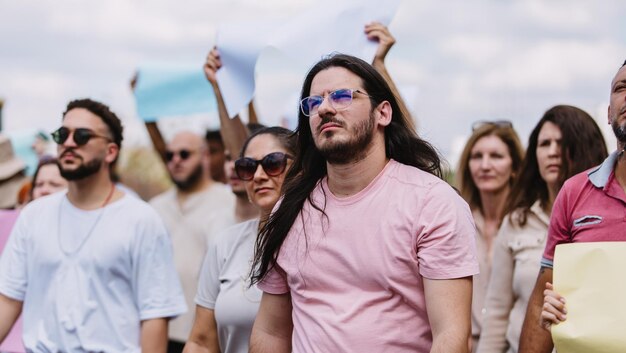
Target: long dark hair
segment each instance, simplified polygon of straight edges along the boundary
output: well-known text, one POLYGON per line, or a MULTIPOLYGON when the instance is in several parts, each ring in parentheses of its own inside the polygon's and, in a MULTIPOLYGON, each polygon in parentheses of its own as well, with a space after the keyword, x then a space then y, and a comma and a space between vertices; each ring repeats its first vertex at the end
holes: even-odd
POLYGON ((547 110, 530 135, 525 157, 521 168, 519 177, 513 186, 505 209, 507 213, 518 210, 519 212, 515 220, 520 226, 525 225, 530 208, 538 199, 542 208, 547 212, 550 207, 549 193, 547 184, 540 174, 536 153, 539 133, 546 122, 550 122, 559 127, 562 136, 561 143, 561 166, 558 181, 559 190, 565 181, 572 176, 602 163, 608 154, 604 138, 598 126, 591 116, 584 111, 576 107, 567 105, 558 105, 547 110))
MULTIPOLYGON (((324 205, 316 205, 309 196, 327 172, 326 161, 315 146, 308 119, 300 110, 298 126, 296 130, 298 144, 293 164, 286 177, 283 187, 283 198, 279 206, 261 229, 256 241, 253 267, 251 273, 251 284, 258 283, 274 267, 282 245, 289 231, 300 213, 306 200, 324 215, 324 205)), ((309 71, 304 81, 301 93, 301 100, 309 95, 313 79, 319 72, 334 67, 343 67, 361 78, 365 91, 369 94, 372 107, 377 107, 381 102, 388 101, 392 109, 391 123, 385 127, 384 135, 386 156, 404 164, 413 166, 437 176, 442 177, 440 157, 436 150, 427 142, 419 138, 409 122, 410 117, 403 115, 394 94, 385 80, 372 66, 359 58, 342 54, 337 54, 320 61, 309 71)))

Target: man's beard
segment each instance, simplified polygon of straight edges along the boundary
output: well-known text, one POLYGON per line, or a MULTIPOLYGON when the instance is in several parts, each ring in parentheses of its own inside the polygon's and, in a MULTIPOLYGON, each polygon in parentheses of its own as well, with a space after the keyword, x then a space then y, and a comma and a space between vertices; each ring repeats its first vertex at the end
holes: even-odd
POLYGON ((626 143, 626 123, 625 121, 622 125, 618 124, 618 120, 619 116, 612 120, 611 126, 618 141, 622 143, 626 143))
POLYGON ((192 189, 197 185, 203 176, 202 164, 198 164, 197 166, 187 178, 183 180, 176 180, 172 178, 172 180, 178 189, 185 191, 192 189))
POLYGON ((65 179, 69 181, 81 180, 92 175, 96 173, 100 170, 103 160, 101 159, 95 159, 88 162, 81 164, 78 168, 71 170, 64 169, 61 163, 57 162, 60 172, 61 176, 65 179))
MULTIPOLYGON (((353 135, 348 142, 330 142, 322 146, 317 146, 320 153, 326 160, 329 164, 346 164, 353 161, 358 161, 364 158, 367 149, 373 139, 373 130, 375 123, 375 117, 373 111, 371 111, 368 119, 353 127, 352 131, 350 131, 353 135)), ((323 118, 319 125, 322 126, 325 122, 323 118)))

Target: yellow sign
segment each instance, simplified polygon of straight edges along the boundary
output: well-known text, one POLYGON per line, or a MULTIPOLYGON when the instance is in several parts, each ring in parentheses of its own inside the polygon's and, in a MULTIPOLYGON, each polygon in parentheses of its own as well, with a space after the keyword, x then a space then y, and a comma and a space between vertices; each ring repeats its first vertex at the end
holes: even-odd
POLYGON ((626 353, 626 242, 593 242, 586 243, 563 244, 556 247, 553 276, 555 291, 566 298, 567 318, 564 322, 552 326, 552 335, 557 353, 626 353))

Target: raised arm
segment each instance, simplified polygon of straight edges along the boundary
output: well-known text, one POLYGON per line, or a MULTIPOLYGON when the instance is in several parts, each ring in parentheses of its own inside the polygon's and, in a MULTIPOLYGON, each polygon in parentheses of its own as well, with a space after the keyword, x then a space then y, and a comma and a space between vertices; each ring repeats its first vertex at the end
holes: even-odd
MULTIPOLYGON (((248 131, 238 115, 231 119, 228 114, 222 94, 217 81, 217 71, 221 68, 222 64, 217 48, 213 48, 207 56, 204 66, 204 71, 207 79, 213 88, 217 102, 220 125, 220 133, 225 146, 230 152, 234 156, 238 155, 248 135, 248 131)), ((254 116, 256 120, 256 112, 254 116)), ((251 108, 252 112, 255 109, 251 108)))
POLYGON ((3 342, 6 337, 9 333, 12 327, 17 320, 22 310, 22 302, 10 298, 0 294, 0 343, 3 342))
POLYGON ((471 276, 457 279, 439 280, 424 279, 424 288, 427 311, 433 336, 433 344, 430 353, 458 352, 459 353, 468 352, 468 342, 471 331, 471 316, 472 280, 471 276))
POLYGON ((365 25, 365 33, 370 40, 377 41, 379 44, 372 63, 373 67, 384 77, 390 87, 396 98, 403 114, 407 119, 412 129, 416 131, 415 122, 412 116, 400 94, 398 89, 390 75, 385 65, 385 58, 389 51, 396 41, 386 26, 378 22, 373 22, 365 25))
POLYGON ((533 291, 529 301, 524 322, 521 333, 519 353, 551 353, 553 344, 550 332, 542 328, 541 317, 542 309, 544 302, 543 290, 546 283, 552 283, 553 277, 553 270, 550 268, 542 267, 533 291))
POLYGON ((287 353, 291 352, 291 341, 293 328, 292 317, 292 307, 290 294, 284 294, 278 295, 263 293, 259 310, 253 328, 250 341, 250 353, 287 353))
MULTIPOLYGON (((165 161, 166 144, 155 120, 154 122, 145 122, 145 125, 152 143, 159 156, 165 165, 167 163, 166 159, 165 161)), ((130 82, 130 88, 134 91, 137 83, 138 77, 138 73, 135 73, 130 82)))

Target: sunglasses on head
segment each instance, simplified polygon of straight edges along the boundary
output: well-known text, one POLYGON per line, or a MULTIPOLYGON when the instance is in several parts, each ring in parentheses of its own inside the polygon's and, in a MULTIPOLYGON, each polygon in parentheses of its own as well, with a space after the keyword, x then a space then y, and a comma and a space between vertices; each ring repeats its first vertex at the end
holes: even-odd
POLYGON ((513 126, 512 122, 507 120, 499 120, 491 121, 483 120, 481 121, 477 121, 472 124, 472 132, 473 132, 485 126, 493 126, 505 128, 512 128, 513 126))
MULTIPOLYGON (((342 110, 348 108, 351 104, 355 93, 359 93, 369 97, 369 95, 358 89, 339 89, 329 93, 327 97, 334 110, 342 110)), ((300 105, 302 113, 306 116, 312 116, 317 114, 319 107, 324 101, 325 97, 317 95, 307 97, 301 100, 300 105)))
POLYGON ((259 163, 268 176, 277 176, 284 172, 287 164, 287 160, 293 157, 281 152, 275 152, 264 156, 261 160, 257 160, 247 157, 241 158, 235 161, 235 172, 241 180, 248 181, 253 179, 259 165, 259 163))
POLYGON ((77 146, 81 146, 87 144, 90 139, 95 138, 101 138, 105 139, 110 142, 112 141, 108 136, 100 135, 91 130, 86 128, 82 128, 70 129, 66 127, 61 127, 55 131, 51 133, 52 137, 56 144, 61 144, 65 143, 71 134, 73 135, 73 141, 77 146))
POLYGON ((178 154, 181 160, 185 160, 189 158, 192 154, 192 152, 188 150, 184 149, 183 149, 179 151, 166 151, 165 154, 165 159, 169 162, 173 159, 176 154, 178 154))

